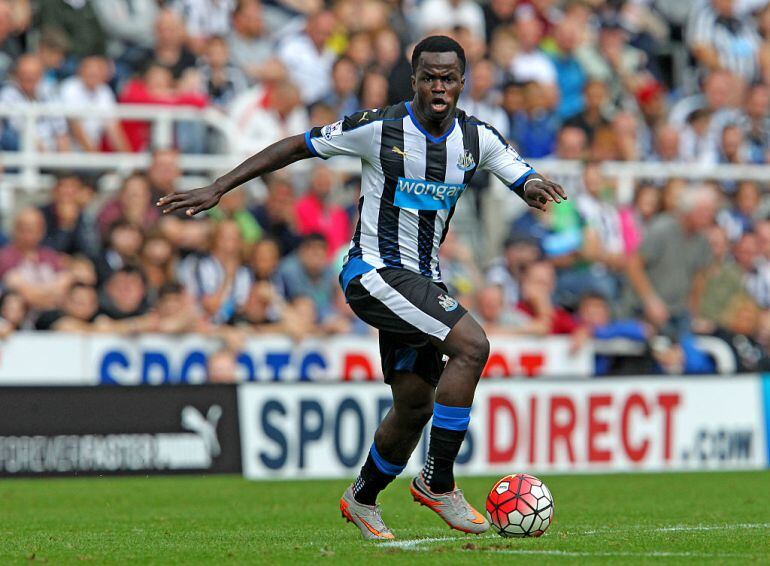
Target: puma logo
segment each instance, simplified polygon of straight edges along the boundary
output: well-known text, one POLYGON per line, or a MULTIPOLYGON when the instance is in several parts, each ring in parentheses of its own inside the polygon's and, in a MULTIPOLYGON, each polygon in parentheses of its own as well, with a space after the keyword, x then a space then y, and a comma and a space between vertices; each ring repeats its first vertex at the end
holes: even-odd
POLYGON ((395 153, 400 156, 404 159, 407 159, 408 155, 405 151, 395 146, 392 147, 392 152, 395 153))

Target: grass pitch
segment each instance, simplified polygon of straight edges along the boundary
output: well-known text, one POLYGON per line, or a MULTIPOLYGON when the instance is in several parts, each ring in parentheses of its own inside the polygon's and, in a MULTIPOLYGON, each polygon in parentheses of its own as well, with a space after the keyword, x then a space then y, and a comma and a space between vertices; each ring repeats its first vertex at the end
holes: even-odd
MULTIPOLYGON (((391 564, 495 564, 534 559, 539 563, 726 563, 770 563, 770 472, 590 476, 543 476, 555 497, 555 521, 544 537, 537 539, 505 539, 493 534, 474 536, 451 531, 431 511, 412 502, 406 478, 396 482, 381 496, 384 516, 398 538, 392 543, 366 543, 355 528, 341 520, 337 502, 348 481, 249 482, 237 477, 106 478, 46 480, 11 480, 0 482, 0 564, 60 563, 131 564, 253 563, 258 564, 391 564)), ((470 501, 481 509, 487 492, 496 478, 467 478, 459 481, 470 501)))

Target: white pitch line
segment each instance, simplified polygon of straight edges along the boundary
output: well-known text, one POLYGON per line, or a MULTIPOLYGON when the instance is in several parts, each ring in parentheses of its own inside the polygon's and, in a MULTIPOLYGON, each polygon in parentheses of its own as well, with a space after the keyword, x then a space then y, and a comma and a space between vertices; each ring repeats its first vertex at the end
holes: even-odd
POLYGON ((627 532, 636 532, 640 531, 649 532, 702 532, 724 530, 755 529, 770 529, 770 523, 736 523, 734 524, 712 525, 697 525, 689 526, 685 525, 665 527, 653 527, 642 525, 619 527, 621 528, 605 528, 579 532, 575 533, 581 535, 590 535, 614 533, 627 532))
POLYGON ((454 537, 436 537, 434 538, 413 539, 405 540, 398 540, 382 542, 377 546, 384 547, 389 547, 405 549, 413 549, 420 546, 434 543, 455 540, 459 540, 454 537))
POLYGON ((750 554, 715 554, 691 552, 668 552, 664 551, 642 552, 599 552, 577 551, 546 550, 514 549, 489 549, 479 548, 480 551, 494 553, 521 555, 549 555, 571 557, 638 557, 642 558, 651 557, 655 558, 659 557, 663 558, 672 557, 709 558, 744 558, 754 556, 750 554))

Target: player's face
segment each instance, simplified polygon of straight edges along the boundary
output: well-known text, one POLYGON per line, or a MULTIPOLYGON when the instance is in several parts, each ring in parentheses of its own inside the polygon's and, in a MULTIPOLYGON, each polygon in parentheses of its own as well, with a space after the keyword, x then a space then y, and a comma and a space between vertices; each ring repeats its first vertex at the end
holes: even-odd
POLYGON ((412 87, 416 94, 416 101, 420 108, 422 114, 432 121, 440 121, 453 113, 465 83, 461 70, 460 61, 456 53, 452 52, 441 52, 439 53, 422 53, 415 73, 412 77, 412 87))

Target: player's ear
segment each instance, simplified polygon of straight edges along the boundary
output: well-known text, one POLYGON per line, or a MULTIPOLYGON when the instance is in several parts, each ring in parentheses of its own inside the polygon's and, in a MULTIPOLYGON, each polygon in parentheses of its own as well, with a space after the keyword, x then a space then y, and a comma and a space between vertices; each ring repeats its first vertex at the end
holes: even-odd
POLYGON ((410 77, 412 90, 416 93, 416 79, 415 74, 412 74, 410 77))

